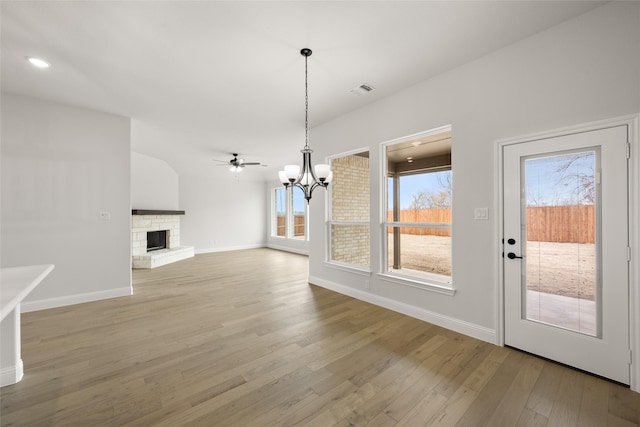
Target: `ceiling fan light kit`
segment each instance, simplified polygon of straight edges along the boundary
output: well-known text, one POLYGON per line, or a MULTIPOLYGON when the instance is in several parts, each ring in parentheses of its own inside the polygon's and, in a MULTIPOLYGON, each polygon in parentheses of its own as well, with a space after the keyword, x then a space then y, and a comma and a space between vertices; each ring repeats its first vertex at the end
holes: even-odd
POLYGON ((301 152, 303 155, 303 161, 302 168, 297 165, 286 165, 283 170, 278 173, 280 182, 286 187, 295 186, 303 190, 305 199, 309 202, 312 196, 313 190, 318 187, 323 187, 326 189, 332 180, 333 175, 328 164, 319 164, 312 168, 311 155, 312 151, 309 146, 308 127, 308 77, 307 66, 308 58, 312 53, 311 49, 305 48, 300 51, 301 55, 305 57, 305 145, 301 152))
POLYGON ((245 160, 241 158, 238 158, 238 153, 231 153, 234 157, 228 161, 214 160, 221 163, 221 164, 217 166, 230 166, 229 171, 233 173, 237 173, 242 172, 245 166, 254 166, 258 165, 266 167, 268 165, 263 165, 259 162, 245 162, 245 160))

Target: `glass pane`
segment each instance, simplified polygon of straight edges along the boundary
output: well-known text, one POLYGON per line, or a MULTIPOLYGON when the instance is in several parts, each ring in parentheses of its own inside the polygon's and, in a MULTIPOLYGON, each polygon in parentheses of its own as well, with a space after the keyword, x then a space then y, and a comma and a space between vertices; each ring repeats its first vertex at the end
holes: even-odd
POLYGON ((305 209, 306 201, 304 198, 304 194, 303 190, 298 187, 293 187, 293 238, 304 239, 305 237, 305 226, 306 222, 305 209))
POLYGON ((394 186, 394 178, 388 178, 387 187, 388 220, 399 222, 425 222, 451 224, 451 201, 452 187, 451 170, 443 170, 445 171, 429 172, 410 175, 403 175, 397 178, 399 184, 397 199, 395 199, 394 186), (393 218, 393 209, 397 202, 399 206, 399 218, 393 218))
POLYGON ((279 188, 274 190, 274 216, 275 220, 274 229, 274 235, 284 237, 286 236, 286 188, 279 188))
POLYGON ((361 155, 349 155, 331 160, 331 165, 333 176, 333 180, 331 184, 331 206, 332 210, 331 215, 331 219, 337 221, 369 221, 370 207, 369 163, 368 152, 366 152, 361 155))
POLYGON ((369 267, 370 261, 369 226, 363 225, 355 225, 331 224, 331 260, 334 261, 366 267, 369 267))
POLYGON ((394 271, 402 274, 433 279, 446 283, 451 283, 451 230, 447 228, 421 228, 397 227, 389 226, 388 231, 388 242, 387 265, 388 271, 394 271))
POLYGON ((446 170, 402 176, 399 177, 400 196, 399 194, 401 211, 399 222, 414 222, 451 223, 452 179, 452 174, 451 170, 446 170))
POLYGON ((597 244, 596 239, 596 166, 597 156, 595 151, 584 151, 546 157, 525 159, 523 175, 526 182, 523 213, 526 226, 525 267, 526 291, 523 305, 528 319, 594 336, 599 336, 599 316, 598 303, 599 293, 597 244))

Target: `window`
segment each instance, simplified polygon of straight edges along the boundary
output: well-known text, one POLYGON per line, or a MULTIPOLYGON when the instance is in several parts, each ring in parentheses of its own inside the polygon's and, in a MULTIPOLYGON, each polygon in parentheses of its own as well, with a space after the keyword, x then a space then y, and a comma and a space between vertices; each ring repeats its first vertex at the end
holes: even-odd
POLYGON ((272 216, 273 220, 272 227, 272 236, 279 237, 306 240, 307 206, 303 192, 299 187, 287 188, 281 187, 273 189, 272 204, 272 216))
POLYGON ((451 287, 452 176, 451 155, 451 127, 445 127, 388 143, 384 145, 386 164, 386 217, 383 221, 384 230, 383 237, 386 244, 384 272, 390 275, 403 277, 425 283, 451 287))
POLYGON ((307 211, 306 213, 307 203, 305 199, 303 190, 298 187, 292 187, 292 210, 291 208, 292 215, 290 220, 291 222, 292 232, 290 233, 290 237, 304 240, 306 237, 306 231, 307 211))
POLYGON ((331 159, 331 167, 333 174, 333 180, 330 186, 329 233, 329 261, 338 264, 369 269, 370 265, 370 190, 369 167, 369 151, 361 151, 338 156, 331 159))
POLYGON ((274 209, 273 216, 272 216, 275 220, 272 234, 275 236, 286 237, 286 193, 287 193, 285 188, 278 188, 274 190, 274 201, 273 205, 274 209))

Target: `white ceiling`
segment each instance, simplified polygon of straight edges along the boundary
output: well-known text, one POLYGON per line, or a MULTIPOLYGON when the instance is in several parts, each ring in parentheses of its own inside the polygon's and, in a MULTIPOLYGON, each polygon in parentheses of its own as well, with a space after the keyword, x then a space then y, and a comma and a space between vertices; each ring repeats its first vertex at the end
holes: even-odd
MULTIPOLYGON (((304 144, 304 58, 298 53, 304 46, 314 50, 309 60, 310 125, 315 126, 529 36, 603 4, 591 1, 465 2, 334 1, 238 2, 199 1, 117 2, 105 1, 87 2, 1 2, 2 90, 66 103, 134 118, 132 150, 164 159, 180 173, 230 172, 214 166, 213 158, 227 160, 230 152, 238 152, 247 162, 260 161, 271 167, 247 169, 244 175, 270 176, 285 163, 300 162, 299 150, 304 144), (42 57, 53 65, 47 70, 36 69, 24 59, 28 56, 42 57), (364 96, 350 95, 349 90, 365 82, 376 90, 364 96)), ((309 145, 314 148, 312 131, 309 145)))

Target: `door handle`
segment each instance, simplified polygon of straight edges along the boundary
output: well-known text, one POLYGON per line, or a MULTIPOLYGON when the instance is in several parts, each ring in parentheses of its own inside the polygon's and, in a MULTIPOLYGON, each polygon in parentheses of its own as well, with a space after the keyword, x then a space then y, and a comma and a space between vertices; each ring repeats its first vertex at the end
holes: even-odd
POLYGON ((513 252, 509 252, 507 255, 508 258, 510 259, 514 259, 518 258, 519 259, 523 259, 523 257, 522 256, 518 256, 514 253, 513 252))

